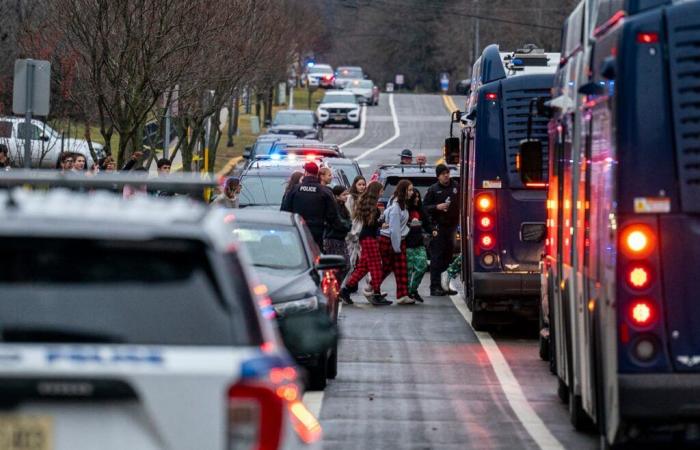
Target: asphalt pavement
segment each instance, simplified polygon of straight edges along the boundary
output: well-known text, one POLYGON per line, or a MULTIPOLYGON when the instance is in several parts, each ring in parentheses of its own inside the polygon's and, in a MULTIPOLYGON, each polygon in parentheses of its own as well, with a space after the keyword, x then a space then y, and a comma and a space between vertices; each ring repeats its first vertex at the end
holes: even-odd
MULTIPOLYGON (((355 295, 356 305, 342 307, 340 317, 341 337, 338 378, 331 381, 324 393, 310 392, 305 398, 320 415, 326 449, 506 449, 554 448, 597 449, 597 436, 575 432, 569 423, 567 407, 560 402, 556 392, 556 378, 549 373, 548 364, 538 358, 536 331, 531 328, 501 330, 494 334, 474 332, 468 322, 468 314, 461 296, 437 298, 429 296, 427 275, 419 292, 427 299, 425 304, 376 308, 368 304, 362 296, 355 295)), ((398 152, 405 148, 427 155, 432 164, 441 157, 441 148, 449 129, 449 114, 443 99, 440 95, 383 94, 379 106, 365 108, 366 121, 360 130, 340 127, 326 128, 326 141, 341 144, 348 157, 357 158, 367 178, 379 164, 398 162, 398 152)), ((396 297, 392 278, 383 287, 392 299, 396 297)), ((463 106, 465 98, 454 98, 456 105, 463 106)))

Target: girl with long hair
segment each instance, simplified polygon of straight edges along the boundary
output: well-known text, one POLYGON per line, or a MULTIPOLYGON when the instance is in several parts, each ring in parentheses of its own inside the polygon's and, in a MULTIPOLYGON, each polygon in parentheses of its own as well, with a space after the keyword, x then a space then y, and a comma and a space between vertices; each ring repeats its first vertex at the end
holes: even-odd
POLYGON ((406 238, 406 248, 408 276, 408 286, 409 296, 418 302, 423 303, 424 300, 417 291, 428 268, 427 251, 425 246, 423 237, 424 233, 429 235, 432 231, 428 217, 423 208, 421 196, 419 190, 414 190, 413 196, 409 198, 407 206, 409 214, 409 232, 406 238))
POLYGON ((290 191, 297 185, 301 183, 303 176, 304 178, 304 173, 299 171, 295 171, 290 177, 285 188, 285 191, 282 198, 282 206, 285 202, 285 199, 290 191))
POLYGON ((399 182, 393 195, 384 213, 385 221, 389 226, 380 231, 379 245, 382 262, 383 272, 382 281, 393 271, 396 282, 396 293, 397 303, 401 305, 414 304, 415 300, 409 296, 406 251, 406 243, 405 239, 409 232, 408 222, 409 220, 408 203, 414 192, 413 184, 408 180, 403 179, 399 182))
POLYGON ((368 273, 372 276, 370 283, 374 294, 368 298, 369 302, 376 306, 382 306, 392 304, 381 295, 381 282, 383 278, 382 261, 378 241, 378 235, 381 227, 379 210, 376 205, 383 191, 382 183, 372 181, 360 197, 355 207, 353 218, 360 221, 363 227, 359 235, 360 249, 361 247, 359 262, 346 282, 340 293, 341 300, 348 305, 353 303, 350 297, 351 293, 357 291, 358 284, 368 273))
POLYGON ((359 236, 362 229, 362 221, 353 219, 355 206, 359 200, 360 196, 365 192, 367 185, 365 178, 361 176, 357 176, 354 180, 350 189, 349 194, 345 203, 345 207, 351 217, 352 225, 351 229, 347 236, 346 241, 349 258, 350 268, 350 272, 354 268, 358 260, 360 251, 359 236))

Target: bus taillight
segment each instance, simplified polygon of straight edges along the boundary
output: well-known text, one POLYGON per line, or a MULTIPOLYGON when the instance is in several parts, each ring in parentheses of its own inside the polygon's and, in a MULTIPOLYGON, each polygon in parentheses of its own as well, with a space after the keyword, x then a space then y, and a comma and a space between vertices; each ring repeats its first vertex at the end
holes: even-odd
POLYGON ((491 217, 487 216, 483 216, 479 219, 478 223, 481 230, 487 231, 493 228, 493 220, 491 217))
POLYGON ((484 193, 477 195, 475 201, 477 210, 481 212, 486 213, 493 211, 495 207, 495 202, 493 197, 491 194, 484 193))
POLYGON ((639 299, 632 302, 629 309, 629 314, 632 324, 638 327, 646 327, 653 323, 656 317, 656 313, 654 305, 652 302, 646 299, 639 299))
POLYGON ((655 238, 653 231, 646 225, 630 225, 623 230, 621 236, 621 249, 628 257, 635 258, 647 258, 652 252, 654 250, 655 238))
POLYGON ((646 265, 637 263, 630 266, 627 271, 627 283, 632 289, 641 290, 647 289, 651 285, 652 279, 651 271, 646 265))
POLYGON ((479 241, 480 245, 483 249, 488 250, 492 249, 495 245, 495 241, 494 237, 489 234, 486 234, 481 237, 479 241))

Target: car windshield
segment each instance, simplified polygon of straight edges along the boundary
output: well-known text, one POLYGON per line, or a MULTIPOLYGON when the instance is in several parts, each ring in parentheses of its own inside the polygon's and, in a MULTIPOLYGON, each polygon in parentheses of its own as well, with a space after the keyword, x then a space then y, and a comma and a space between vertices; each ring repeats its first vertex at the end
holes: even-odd
POLYGON ((324 98, 322 103, 357 103, 357 99, 353 95, 333 94, 328 93, 324 98))
POLYGON ((333 72, 331 68, 329 67, 318 66, 314 66, 314 67, 309 68, 308 72, 311 74, 332 74, 333 72))
POLYGON ((308 262, 300 235, 296 227, 289 225, 283 225, 264 223, 237 222, 234 232, 238 239, 246 245, 255 267, 266 269, 288 271, 298 273, 308 268, 308 262))
POLYGON ((335 168, 342 169, 346 176, 349 182, 353 182, 357 176, 362 175, 356 165, 351 162, 346 160, 347 161, 341 162, 333 161, 328 164, 335 168))
POLYGON ((240 196, 240 206, 270 205, 275 206, 280 206, 288 180, 288 176, 261 176, 257 174, 249 174, 241 179, 241 184, 242 188, 240 196))
POLYGON ((252 155, 250 156, 263 155, 268 154, 272 148, 273 148, 277 141, 269 140, 267 141, 260 141, 256 142, 252 150, 252 155))
MULTIPOLYGON (((137 241, 41 238, 14 238, 5 241, 0 250, 3 267, 0 273, 0 335, 3 342, 83 342, 152 345, 221 345, 244 344, 248 341, 245 318, 230 311, 235 302, 251 301, 250 296, 223 300, 222 293, 207 255, 207 249, 201 242, 172 239, 137 241)), ((231 278, 237 296, 248 291, 239 289, 244 280, 231 278)))
POLYGON ((313 126, 314 122, 314 118, 313 113, 309 112, 279 112, 275 117, 273 125, 277 126, 282 125, 292 125, 313 126))
POLYGON ((339 68, 337 74, 338 77, 354 79, 363 77, 363 73, 361 69, 357 68, 339 68))

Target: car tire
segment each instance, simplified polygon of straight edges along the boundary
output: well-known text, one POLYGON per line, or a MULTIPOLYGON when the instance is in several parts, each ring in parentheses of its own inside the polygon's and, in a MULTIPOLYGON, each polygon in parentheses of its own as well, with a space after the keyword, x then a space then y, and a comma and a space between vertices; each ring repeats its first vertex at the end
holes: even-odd
POLYGON ((328 379, 334 379, 337 377, 338 367, 338 348, 337 343, 334 347, 330 357, 328 358, 327 369, 327 373, 326 375, 328 379))
POLYGON ((324 390, 327 384, 327 370, 329 359, 326 355, 321 355, 318 359, 316 366, 309 368, 308 385, 308 390, 324 390))

